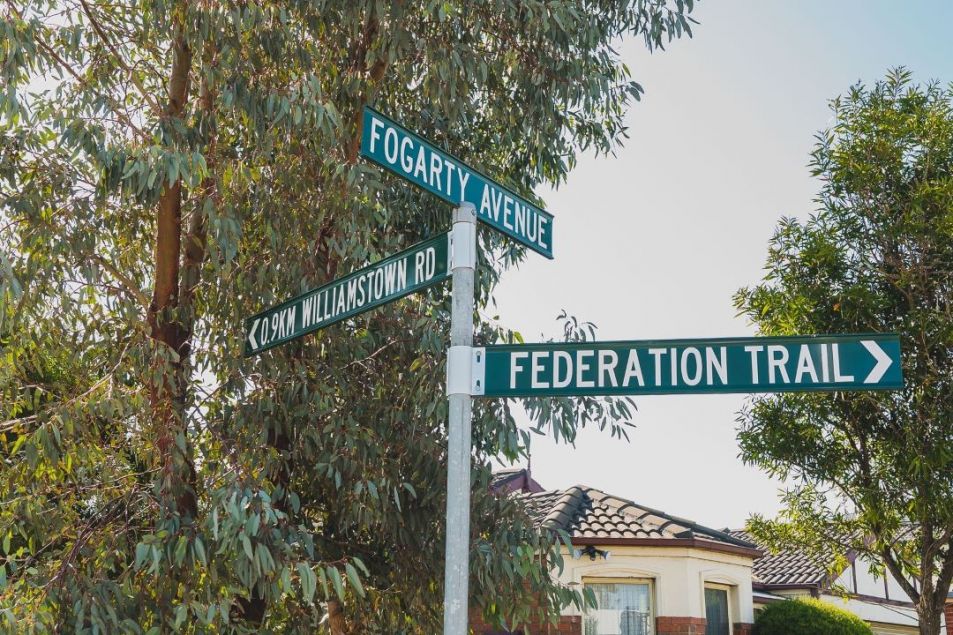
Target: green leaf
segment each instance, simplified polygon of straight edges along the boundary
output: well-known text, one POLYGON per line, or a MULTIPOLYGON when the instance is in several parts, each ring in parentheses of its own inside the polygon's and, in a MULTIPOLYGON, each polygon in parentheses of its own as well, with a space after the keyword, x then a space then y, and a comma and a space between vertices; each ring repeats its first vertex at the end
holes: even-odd
POLYGON ((360 597, 365 597, 365 592, 356 570, 352 564, 348 562, 345 566, 347 578, 352 586, 353 586, 360 597))
POLYGON ((150 553, 150 546, 140 542, 136 545, 135 552, 135 563, 134 565, 137 570, 143 566, 150 553))
POLYGON ((300 562, 296 565, 299 576, 299 582, 301 586, 303 598, 305 602, 309 604, 313 603, 313 599, 316 587, 316 580, 314 572, 304 563, 300 562))
POLYGON ((330 566, 326 568, 328 576, 331 581, 336 594, 340 600, 344 601, 344 593, 343 582, 340 573, 336 567, 330 566))
POLYGON ((207 563, 205 547, 201 537, 200 536, 196 536, 193 547, 196 558, 204 565, 208 564, 207 563))

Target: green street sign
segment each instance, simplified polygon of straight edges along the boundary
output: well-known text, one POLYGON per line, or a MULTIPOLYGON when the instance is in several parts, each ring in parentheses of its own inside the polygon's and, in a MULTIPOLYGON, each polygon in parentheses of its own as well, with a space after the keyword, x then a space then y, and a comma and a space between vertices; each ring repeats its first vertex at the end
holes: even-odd
POLYGON ((881 390, 901 388, 900 344, 898 335, 867 335, 729 338, 705 340, 632 341, 487 346, 474 349, 472 369, 473 394, 489 397, 577 396, 708 393, 749 393, 803 391, 881 390))
POLYGON ((246 319, 244 356, 250 356, 384 304, 444 280, 450 276, 449 248, 450 234, 444 233, 330 283, 312 290, 246 319))
POLYGON ((475 206, 479 220, 548 258, 553 258, 552 237, 552 216, 506 187, 439 149, 375 110, 365 106, 363 114, 363 125, 361 155, 454 205, 469 201, 475 206))

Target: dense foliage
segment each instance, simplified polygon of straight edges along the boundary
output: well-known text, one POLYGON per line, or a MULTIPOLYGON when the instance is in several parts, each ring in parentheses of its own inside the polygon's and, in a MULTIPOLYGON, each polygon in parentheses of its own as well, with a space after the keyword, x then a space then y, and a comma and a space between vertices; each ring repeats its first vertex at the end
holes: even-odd
MULTIPOLYGON (((687 32, 692 0, 585 0, 574 3, 529 0, 188 2, 184 0, 41 0, 3 3, 0 44, 0 610, 0 630, 75 632, 315 632, 323 623, 334 633, 436 632, 440 619, 446 433, 443 370, 450 304, 445 287, 413 296, 249 359, 242 359, 242 318, 450 227, 449 206, 357 159, 362 107, 369 103, 530 198, 535 185, 562 182, 580 150, 609 151, 624 137, 623 114, 641 91, 612 47, 619 37, 637 35, 652 49, 687 32)), ((489 459, 524 454, 529 433, 518 430, 504 403, 481 402, 474 420, 472 606, 492 622, 513 624, 580 597, 555 583, 541 564, 559 565, 552 536, 541 536, 512 502, 487 494, 489 459)), ((539 431, 572 440, 578 425, 594 424, 622 435, 630 411, 626 401, 560 400, 530 402, 539 431)), ((495 232, 480 230, 478 343, 515 337, 484 312, 500 274, 523 253, 495 232)), ((585 334, 569 323, 570 338, 585 334)))
POLYGON ((755 517, 751 530, 774 546, 795 545, 834 561, 851 550, 864 554, 895 578, 918 608, 921 632, 936 635, 953 574, 953 192, 953 90, 935 83, 917 87, 907 72, 899 69, 871 87, 857 86, 833 103, 834 127, 819 136, 811 167, 821 182, 818 212, 807 221, 783 220, 771 243, 764 283, 738 292, 737 305, 765 334, 897 332, 901 339, 904 389, 882 393, 787 394, 758 399, 742 416, 740 438, 744 458, 793 484, 785 496, 786 509, 778 523, 755 517))
POLYGON ((755 635, 871 635, 872 631, 867 623, 846 609, 816 599, 807 598, 771 603, 756 615, 755 635))

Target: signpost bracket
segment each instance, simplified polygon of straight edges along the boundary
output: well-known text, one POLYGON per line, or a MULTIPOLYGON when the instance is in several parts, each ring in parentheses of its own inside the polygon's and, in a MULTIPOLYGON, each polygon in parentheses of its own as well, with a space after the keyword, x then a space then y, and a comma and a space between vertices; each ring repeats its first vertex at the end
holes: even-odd
POLYGON ((448 396, 453 395, 472 395, 473 376, 472 371, 473 348, 469 346, 452 346, 448 348, 447 363, 447 386, 446 391, 448 396))
POLYGON ((472 353, 471 358, 471 394, 475 396, 482 396, 485 391, 485 347, 475 347, 471 349, 472 353))

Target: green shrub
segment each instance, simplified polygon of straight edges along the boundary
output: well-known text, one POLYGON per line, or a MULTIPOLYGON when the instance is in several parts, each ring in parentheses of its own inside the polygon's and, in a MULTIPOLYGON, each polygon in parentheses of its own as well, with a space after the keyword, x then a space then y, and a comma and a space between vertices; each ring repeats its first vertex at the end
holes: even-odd
POLYGON ((871 629, 863 620, 846 610, 832 604, 813 599, 798 599, 768 604, 757 616, 755 622, 755 635, 872 635, 871 629))

